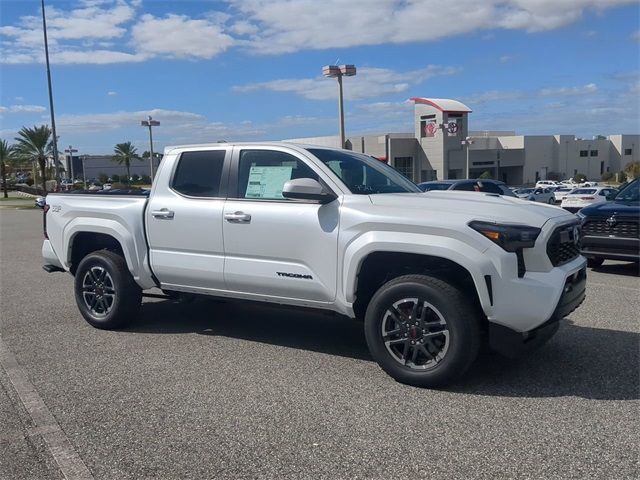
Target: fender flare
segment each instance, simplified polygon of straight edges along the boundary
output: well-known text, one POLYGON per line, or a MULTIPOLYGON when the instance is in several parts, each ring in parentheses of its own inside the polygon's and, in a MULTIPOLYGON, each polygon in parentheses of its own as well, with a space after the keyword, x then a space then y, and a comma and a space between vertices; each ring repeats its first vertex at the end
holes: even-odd
POLYGON ((484 275, 497 275, 497 270, 491 261, 483 254, 487 248, 480 250, 458 239, 420 233, 403 233, 378 231, 365 233, 348 245, 345 251, 342 274, 343 281, 342 294, 347 303, 352 304, 355 300, 359 270, 367 256, 375 252, 393 252, 415 254, 441 258, 454 262, 467 271, 473 280, 481 306, 487 315, 491 314, 492 306, 484 275))

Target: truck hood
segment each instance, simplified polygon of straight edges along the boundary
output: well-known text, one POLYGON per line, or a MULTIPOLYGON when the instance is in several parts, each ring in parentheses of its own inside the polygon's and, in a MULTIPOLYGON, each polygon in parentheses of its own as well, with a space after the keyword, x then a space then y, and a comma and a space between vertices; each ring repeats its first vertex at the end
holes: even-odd
POLYGON ((397 209, 399 216, 410 216, 415 217, 420 212, 438 214, 462 216, 467 217, 471 220, 480 220, 501 223, 510 223, 541 227, 551 218, 564 217, 568 220, 576 216, 558 207, 516 198, 478 192, 463 192, 462 191, 431 191, 423 193, 393 194, 370 195, 371 202, 378 206, 397 209))

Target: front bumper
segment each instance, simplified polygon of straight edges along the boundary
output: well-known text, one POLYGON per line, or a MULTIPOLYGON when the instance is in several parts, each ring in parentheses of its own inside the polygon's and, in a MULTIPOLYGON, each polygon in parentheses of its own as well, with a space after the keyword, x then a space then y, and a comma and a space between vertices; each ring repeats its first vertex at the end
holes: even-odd
POLYGON ((541 325, 529 331, 519 332, 508 327, 494 323, 489 324, 489 342, 492 349, 508 357, 515 357, 525 354, 538 348, 548 341, 558 330, 560 320, 572 312, 584 301, 586 294, 586 266, 566 278, 562 293, 550 318, 541 325))
POLYGON ((603 258, 615 260, 630 261, 636 261, 640 260, 640 239, 632 238, 608 236, 595 236, 587 235, 582 238, 582 245, 581 254, 588 258, 603 258))

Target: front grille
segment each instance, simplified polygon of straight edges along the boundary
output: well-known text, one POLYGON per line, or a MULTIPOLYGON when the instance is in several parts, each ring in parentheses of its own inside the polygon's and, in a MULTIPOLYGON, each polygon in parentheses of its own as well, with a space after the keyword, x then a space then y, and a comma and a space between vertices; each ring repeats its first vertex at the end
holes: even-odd
POLYGON ((611 217, 607 219, 587 219, 583 226, 583 235, 598 236, 603 236, 608 237, 610 236, 628 238, 640 238, 640 224, 638 221, 628 220, 611 220, 611 217))
POLYGON ((578 223, 572 223, 557 228, 551 236, 547 244, 547 254, 553 266, 558 266, 569 262, 577 257, 580 253, 580 227, 578 223))

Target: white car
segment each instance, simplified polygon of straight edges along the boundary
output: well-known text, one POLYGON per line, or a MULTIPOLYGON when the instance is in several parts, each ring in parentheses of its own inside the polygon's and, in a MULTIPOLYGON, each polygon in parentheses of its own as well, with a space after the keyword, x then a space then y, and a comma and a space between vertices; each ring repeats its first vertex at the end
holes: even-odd
POLYGON ((541 181, 537 181, 535 187, 537 188, 558 187, 562 185, 561 183, 556 181, 550 180, 539 180, 541 181))
POLYGON ((554 193, 555 202, 557 203, 561 203, 564 198, 574 190, 578 187, 574 186, 563 186, 556 189, 555 189, 553 193, 554 193))
POLYGON ((537 202, 547 203, 552 205, 555 204, 555 198, 553 190, 550 188, 540 188, 522 188, 515 191, 514 192, 518 198, 524 199, 537 202))
MULTIPOLYGON (((264 143, 213 144, 166 148, 151 191, 66 194, 49 194, 44 212, 45 236, 42 251, 47 272, 66 271, 74 276, 75 299, 81 313, 90 324, 101 329, 119 328, 139 315, 144 290, 161 288, 167 299, 200 295, 328 310, 363 321, 363 331, 372 356, 387 373, 400 382, 423 387, 444 385, 472 365, 483 340, 498 351, 511 355, 538 347, 558 331, 559 320, 577 308, 585 297, 586 261, 580 254, 580 221, 576 216, 553 206, 522 201, 508 196, 470 191, 431 191, 426 194, 391 167, 368 156, 351 151, 278 142, 264 143)), ((211 349, 220 347, 211 340, 211 349)))
POLYGON ((587 187, 585 188, 577 188, 565 196, 561 203, 561 207, 569 211, 574 213, 583 208, 592 204, 605 202, 609 200, 608 196, 617 192, 616 189, 609 187, 587 187))

